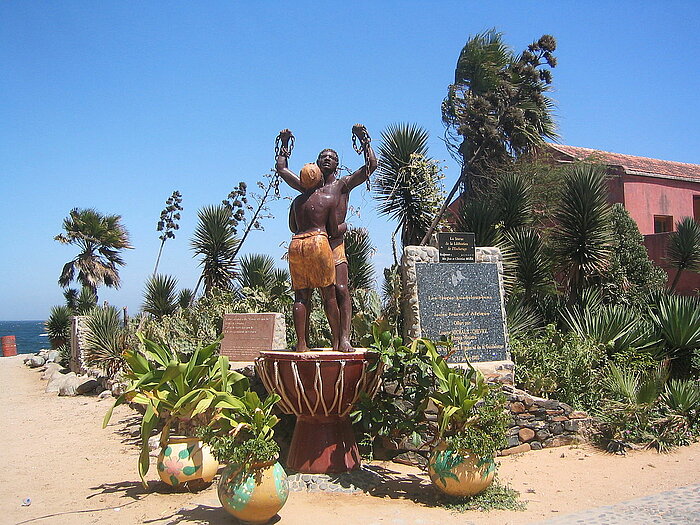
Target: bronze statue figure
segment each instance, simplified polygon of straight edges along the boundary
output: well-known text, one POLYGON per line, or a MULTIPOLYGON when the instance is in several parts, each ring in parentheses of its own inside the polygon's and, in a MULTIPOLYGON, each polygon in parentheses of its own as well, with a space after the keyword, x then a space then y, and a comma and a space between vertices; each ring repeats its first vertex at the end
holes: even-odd
MULTIPOLYGON (((288 169, 288 161, 293 145, 293 135, 287 128, 279 133, 276 161, 276 171, 288 185, 303 194, 295 198, 290 215, 290 228, 296 237, 304 234, 303 230, 324 231, 328 236, 314 235, 320 245, 326 238, 330 248, 335 272, 334 284, 321 286, 315 280, 312 287, 321 288, 325 308, 333 335, 333 348, 345 352, 353 352, 350 340, 350 331, 352 314, 350 293, 348 287, 348 268, 344 243, 345 223, 350 191, 366 181, 377 166, 376 156, 371 146, 371 140, 364 125, 356 124, 353 128, 353 143, 357 138, 366 163, 349 176, 337 177, 339 161, 337 153, 331 149, 325 149, 320 152, 315 165, 320 169, 322 180, 315 186, 306 187, 306 168, 313 172, 312 165, 304 166, 301 178, 288 169), (327 287, 333 285, 334 298, 327 297, 327 287), (333 209, 326 218, 326 206, 333 209)), ((297 288, 292 277, 295 290, 294 319, 298 342, 297 351, 307 350, 308 310, 309 288, 297 288)), ((290 270, 294 273, 291 269, 292 249, 290 244, 290 270)), ((295 262, 297 268, 304 267, 295 262)), ((322 279, 318 282, 327 282, 322 279)))

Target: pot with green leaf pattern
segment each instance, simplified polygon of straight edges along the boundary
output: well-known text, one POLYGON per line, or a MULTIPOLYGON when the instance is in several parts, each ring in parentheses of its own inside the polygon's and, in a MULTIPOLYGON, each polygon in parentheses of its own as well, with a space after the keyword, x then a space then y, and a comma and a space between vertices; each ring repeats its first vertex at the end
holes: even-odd
POLYGON ((161 480, 167 484, 175 487, 195 481, 205 483, 211 483, 219 468, 219 463, 213 456, 208 445, 202 443, 201 439, 194 437, 170 436, 166 445, 162 448, 158 457, 157 468, 161 480))
POLYGON ((496 467, 493 457, 479 457, 467 450, 455 450, 449 447, 445 442, 440 442, 433 450, 429 460, 428 471, 433 484, 441 491, 451 496, 464 497, 476 495, 486 489, 492 482, 494 478, 496 467))
POLYGON ((284 468, 276 460, 264 463, 254 463, 248 468, 233 464, 225 467, 218 483, 218 497, 225 510, 243 523, 260 524, 266 523, 277 514, 286 502, 289 492, 287 477, 284 468))

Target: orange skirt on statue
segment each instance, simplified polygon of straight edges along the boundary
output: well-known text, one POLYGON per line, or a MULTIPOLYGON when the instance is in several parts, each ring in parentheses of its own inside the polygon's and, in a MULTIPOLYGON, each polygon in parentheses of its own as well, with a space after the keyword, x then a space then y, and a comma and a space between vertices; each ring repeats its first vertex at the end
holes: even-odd
POLYGON ((335 283, 335 271, 334 256, 329 243, 327 234, 323 232, 309 232, 301 234, 294 235, 289 246, 288 257, 293 290, 327 287, 335 283))

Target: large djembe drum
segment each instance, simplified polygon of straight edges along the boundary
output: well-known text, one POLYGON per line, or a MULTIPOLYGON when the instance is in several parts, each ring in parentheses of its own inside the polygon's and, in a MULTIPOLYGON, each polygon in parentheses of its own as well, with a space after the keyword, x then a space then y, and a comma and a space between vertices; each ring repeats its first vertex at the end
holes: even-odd
POLYGON ((366 350, 357 350, 351 353, 328 351, 295 352, 287 351, 261 351, 261 355, 255 362, 257 372, 267 390, 278 394, 281 398, 279 406, 285 413, 294 414, 297 418, 287 462, 288 467, 302 473, 336 473, 350 471, 360 466, 360 457, 350 420, 349 414, 362 393, 373 396, 378 388, 382 370, 382 362, 377 363, 378 353, 366 350))

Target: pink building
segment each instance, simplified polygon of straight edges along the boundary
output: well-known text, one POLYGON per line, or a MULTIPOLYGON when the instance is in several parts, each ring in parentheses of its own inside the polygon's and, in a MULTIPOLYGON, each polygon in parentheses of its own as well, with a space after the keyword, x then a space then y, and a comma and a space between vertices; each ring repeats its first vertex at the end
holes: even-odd
MULTIPOLYGON (((685 217, 693 217, 696 221, 700 221, 700 165, 661 160, 606 152, 585 148, 554 144, 546 144, 555 162, 568 163, 583 160, 587 160, 606 165, 610 176, 610 202, 623 204, 637 224, 642 235, 651 259, 669 272, 668 266, 664 260, 668 234, 675 230, 675 224, 685 217)), ((685 271, 676 289, 680 293, 691 294, 700 288, 700 274, 685 271)), ((670 270, 669 283, 676 273, 670 270)))

